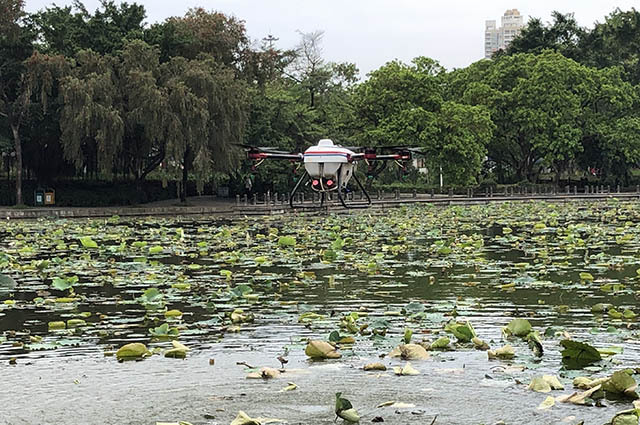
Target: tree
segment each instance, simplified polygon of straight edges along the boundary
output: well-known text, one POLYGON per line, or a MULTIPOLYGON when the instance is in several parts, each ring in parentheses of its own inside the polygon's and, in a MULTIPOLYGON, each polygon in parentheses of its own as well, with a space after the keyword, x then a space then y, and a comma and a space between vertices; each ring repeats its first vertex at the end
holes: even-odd
POLYGON ((38 35, 38 49, 46 53, 61 54, 67 57, 74 57, 80 50, 90 50, 102 54, 114 54, 123 48, 127 41, 144 38, 143 22, 146 16, 144 6, 132 3, 123 2, 117 5, 113 0, 101 0, 101 8, 97 9, 93 15, 88 12, 80 0, 74 0, 73 6, 61 7, 54 5, 34 14, 30 18, 38 35))
POLYGON ((397 61, 391 62, 370 74, 370 78, 356 88, 355 101, 359 120, 362 126, 364 142, 375 145, 393 145, 422 146, 432 167, 442 167, 448 181, 452 184, 472 184, 476 181, 486 154, 485 146, 491 137, 493 126, 487 109, 483 106, 470 106, 443 100, 443 93, 448 84, 443 68, 436 62, 428 58, 420 57, 413 60, 412 65, 407 65, 397 61))
POLYGON ((46 112, 48 100, 55 80, 65 72, 66 62, 64 58, 59 56, 50 56, 34 53, 32 45, 35 35, 29 26, 24 22, 23 2, 19 0, 0 0, 0 26, 3 30, 0 34, 0 117, 6 120, 10 129, 16 157, 16 204, 22 204, 23 143, 21 137, 21 128, 29 113, 30 108, 34 101, 38 100, 46 112))
POLYGON ((628 11, 623 11, 618 8, 606 17, 604 23, 596 23, 595 27, 583 37, 580 47, 584 53, 584 64, 600 68, 615 66, 622 66, 625 71, 624 78, 634 84, 640 84, 640 68, 637 64, 640 60, 640 12, 633 8, 628 11))
POLYGON ((210 56, 217 62, 239 70, 242 63, 243 52, 248 46, 248 40, 243 20, 214 11, 208 12, 202 8, 193 8, 188 11, 184 17, 174 17, 167 19, 162 30, 164 46, 174 51, 163 52, 164 57, 174 57, 178 56, 194 60, 201 54, 206 54, 210 56))
POLYGON ((103 56, 93 51, 82 50, 76 56, 76 66, 68 76, 63 79, 61 86, 61 94, 64 106, 62 111, 60 124, 62 131, 61 137, 65 158, 74 164, 77 170, 85 172, 102 173, 106 176, 111 176, 122 149, 122 142, 125 131, 125 123, 122 114, 121 92, 116 72, 117 60, 109 55, 103 56))
POLYGON ((185 203, 187 194, 187 181, 189 172, 192 168, 199 186, 216 171, 231 171, 239 158, 236 150, 231 148, 232 143, 242 143, 247 103, 246 88, 242 82, 235 78, 233 71, 216 63, 211 57, 190 61, 184 58, 174 58, 163 66, 163 85, 167 88, 168 98, 167 114, 164 119, 167 124, 165 140, 168 163, 175 168, 181 168, 182 174, 181 200, 185 203))
POLYGON ((507 54, 511 55, 519 53, 534 53, 538 54, 546 50, 554 50, 569 58, 580 61, 584 58, 584 52, 581 45, 588 31, 578 25, 573 13, 563 14, 557 11, 552 11, 552 17, 553 21, 545 26, 539 18, 531 18, 527 24, 518 35, 509 45, 506 50, 507 54))

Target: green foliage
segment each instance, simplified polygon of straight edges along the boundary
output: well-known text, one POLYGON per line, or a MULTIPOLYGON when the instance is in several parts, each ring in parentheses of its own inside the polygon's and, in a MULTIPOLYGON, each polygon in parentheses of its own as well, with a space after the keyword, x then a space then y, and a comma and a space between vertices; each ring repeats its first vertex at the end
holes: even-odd
MULTIPOLYGON (((234 142, 299 151, 327 136, 344 145, 402 145, 423 147, 427 175, 413 171, 412 184, 434 185, 441 168, 446 187, 493 183, 535 182, 543 175, 560 179, 584 177, 586 169, 597 169, 600 181, 630 184, 635 165, 640 161, 640 116, 637 111, 640 77, 640 12, 616 10, 591 29, 579 27, 573 15, 554 12, 550 24, 534 18, 508 48, 490 61, 483 60, 449 73, 431 58, 418 57, 408 64, 394 60, 371 72, 366 80, 359 83, 356 64, 330 62, 322 56, 323 32, 301 33, 299 45, 282 50, 273 36, 266 37, 258 47, 250 42, 242 19, 195 7, 182 16, 144 27, 145 9, 140 4, 105 1, 91 14, 79 1, 65 8, 53 5, 31 15, 24 13, 22 0, 5 0, 7 13, 0 23, 0 99, 0 152, 18 152, 12 165, 21 202, 28 201, 30 190, 22 190, 21 170, 26 169, 43 185, 62 176, 107 180, 113 178, 135 181, 139 191, 150 176, 177 183, 181 198, 186 199, 192 181, 200 194, 207 182, 224 180, 233 192, 242 193, 249 170, 234 142)), ((253 191, 285 192, 298 180, 289 163, 272 161, 261 166, 254 177, 253 191)), ((379 177, 385 184, 399 180, 390 168, 379 177)))

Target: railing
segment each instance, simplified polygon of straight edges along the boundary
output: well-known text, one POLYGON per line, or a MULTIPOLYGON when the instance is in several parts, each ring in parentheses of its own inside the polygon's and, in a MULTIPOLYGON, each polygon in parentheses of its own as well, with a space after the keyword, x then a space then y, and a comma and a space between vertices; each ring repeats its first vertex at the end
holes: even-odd
MULTIPOLYGON (((505 186, 500 188, 486 187, 480 189, 476 188, 450 189, 437 191, 433 188, 427 193, 419 193, 415 190, 408 193, 397 189, 393 191, 379 191, 370 192, 371 199, 375 202, 412 201, 444 200, 451 199, 462 200, 466 199, 511 198, 517 199, 528 198, 536 199, 543 198, 561 198, 593 196, 592 197, 621 195, 627 197, 640 197, 640 185, 623 189, 619 184, 612 189, 611 185, 587 185, 580 188, 576 185, 565 185, 564 189, 552 185, 521 185, 517 186, 505 186)), ((236 195, 236 206, 288 206, 290 194, 265 192, 260 194, 256 193, 249 195, 236 195)), ((308 193, 302 192, 295 195, 294 204, 320 205, 321 195, 317 193, 308 193)), ((346 201, 362 201, 366 199, 362 192, 349 192, 346 196, 346 201)), ((338 201, 337 194, 330 192, 326 196, 326 202, 338 201)))

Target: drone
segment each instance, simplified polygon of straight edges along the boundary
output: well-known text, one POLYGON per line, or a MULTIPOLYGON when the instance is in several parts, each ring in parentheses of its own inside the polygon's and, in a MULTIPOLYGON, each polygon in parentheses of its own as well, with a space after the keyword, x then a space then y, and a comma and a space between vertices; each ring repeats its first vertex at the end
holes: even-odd
POLYGON ((385 168, 388 161, 392 161, 400 168, 401 172, 406 172, 408 163, 412 160, 414 153, 420 153, 420 149, 402 146, 389 146, 373 148, 369 147, 344 147, 336 144, 330 139, 322 139, 315 145, 308 148, 303 152, 291 153, 268 147, 256 147, 241 145, 247 152, 247 158, 254 161, 253 171, 266 160, 287 160, 298 164, 303 163, 305 172, 303 176, 298 180, 289 197, 290 208, 297 208, 294 204, 295 195, 302 186, 309 185, 312 191, 320 194, 320 206, 323 206, 328 193, 335 192, 344 208, 367 208, 372 204, 371 199, 365 188, 356 175, 355 171, 357 164, 363 161, 368 165, 367 176, 374 177, 381 173, 385 168), (350 190, 348 185, 351 180, 355 181, 358 187, 363 194, 367 202, 347 202, 347 194, 350 190))

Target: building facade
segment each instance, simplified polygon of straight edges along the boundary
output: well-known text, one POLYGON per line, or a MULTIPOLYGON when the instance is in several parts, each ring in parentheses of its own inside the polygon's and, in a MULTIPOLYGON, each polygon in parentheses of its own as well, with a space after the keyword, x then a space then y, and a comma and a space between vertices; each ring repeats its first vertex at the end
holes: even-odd
POLYGON ((524 26, 523 17, 517 9, 510 9, 505 12, 501 19, 501 26, 498 28, 495 20, 489 20, 485 21, 485 58, 491 58, 493 53, 500 49, 505 49, 518 34, 523 27, 524 26))

